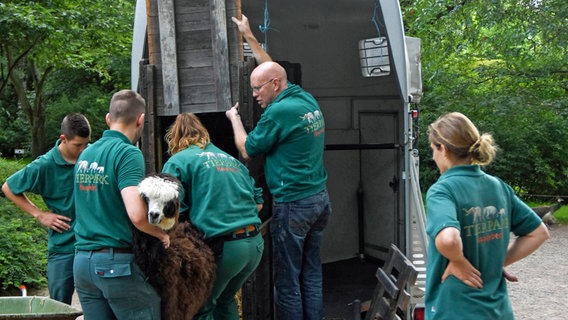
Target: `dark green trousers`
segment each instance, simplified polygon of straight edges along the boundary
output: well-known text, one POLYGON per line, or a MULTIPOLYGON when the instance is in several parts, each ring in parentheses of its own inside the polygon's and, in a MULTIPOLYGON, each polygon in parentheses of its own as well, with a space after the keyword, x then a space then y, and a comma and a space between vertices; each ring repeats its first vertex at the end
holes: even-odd
POLYGON ((260 233, 255 236, 247 238, 235 240, 225 241, 222 255, 217 260, 216 278, 211 295, 194 318, 194 320, 208 320, 213 319, 218 320, 222 319, 233 320, 239 320, 238 307, 235 299, 235 295, 245 282, 258 266, 260 262, 264 248, 264 241, 260 233))

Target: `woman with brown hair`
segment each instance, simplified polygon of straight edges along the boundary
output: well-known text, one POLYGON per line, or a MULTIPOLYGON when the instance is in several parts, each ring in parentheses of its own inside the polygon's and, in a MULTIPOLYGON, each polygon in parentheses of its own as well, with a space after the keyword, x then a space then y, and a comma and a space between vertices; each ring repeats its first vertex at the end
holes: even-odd
POLYGON ((239 319, 238 309, 235 300, 235 294, 258 266, 264 249, 264 241, 258 229, 261 222, 258 213, 262 207, 262 188, 257 188, 248 170, 241 162, 211 143, 208 131, 195 114, 185 113, 177 116, 176 121, 168 130, 165 138, 168 144, 168 151, 172 156, 164 165, 162 172, 170 174, 179 179, 183 187, 180 191, 181 206, 180 211, 180 219, 189 220, 204 233, 205 241, 209 243, 216 255, 217 270, 215 283, 209 299, 193 319, 239 319))

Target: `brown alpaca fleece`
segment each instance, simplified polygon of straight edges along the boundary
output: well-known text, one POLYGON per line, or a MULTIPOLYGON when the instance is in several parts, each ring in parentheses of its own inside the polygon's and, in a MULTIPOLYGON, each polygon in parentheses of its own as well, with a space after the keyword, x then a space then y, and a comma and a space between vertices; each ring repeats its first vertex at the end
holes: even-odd
POLYGON ((164 282, 167 286, 163 286, 161 291, 162 303, 162 319, 191 319, 207 299, 211 292, 215 277, 216 266, 213 254, 209 248, 188 222, 183 222, 174 227, 169 233, 171 244, 167 251, 167 262, 162 264, 161 272, 164 282))
POLYGON ((177 223, 169 232, 170 238, 170 247, 165 249, 158 239, 139 232, 135 232, 134 250, 135 256, 135 261, 146 275, 150 283, 158 292, 161 298, 161 306, 162 320, 178 320, 192 319, 193 317, 209 296, 215 279, 216 265, 212 251, 203 241, 198 231, 188 222, 177 223))

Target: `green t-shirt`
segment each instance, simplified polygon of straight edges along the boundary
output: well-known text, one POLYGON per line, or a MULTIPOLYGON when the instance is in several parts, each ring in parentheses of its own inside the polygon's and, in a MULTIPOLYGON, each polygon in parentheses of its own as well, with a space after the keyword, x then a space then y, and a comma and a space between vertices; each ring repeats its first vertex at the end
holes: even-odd
POLYGON ((326 189, 327 174, 324 167, 323 159, 325 131, 325 124, 323 115, 314 97, 296 85, 289 83, 288 88, 281 92, 273 102, 266 109, 256 126, 249 134, 245 144, 247 155, 254 156, 262 153, 266 154, 265 172, 269 189, 277 202, 289 202, 306 198, 326 189))
POLYGON ((193 145, 173 155, 164 165, 162 172, 175 176, 182 184, 180 195, 181 203, 180 214, 185 217, 189 216, 192 223, 205 234, 206 238, 214 237, 250 225, 255 225, 259 226, 261 222, 257 213, 257 204, 263 203, 261 188, 255 188, 254 179, 250 177, 248 169, 239 161, 210 143, 203 149, 193 145))
POLYGON ((74 189, 76 212, 76 247, 80 250, 95 250, 105 247, 124 248, 132 246, 131 224, 121 194, 121 190, 127 187, 138 185, 145 175, 145 165, 143 156, 140 150, 133 145, 125 135, 118 131, 106 130, 101 138, 82 153, 76 163, 74 175, 75 180, 74 189))
POLYGON ((483 172, 478 165, 455 166, 446 171, 428 191, 426 200, 427 216, 426 229, 429 239, 426 290, 425 302, 426 306, 426 319, 498 319, 503 320, 514 319, 513 312, 508 296, 506 281, 502 274, 511 231, 518 236, 526 235, 536 229, 541 223, 540 218, 523 202, 515 195, 513 190, 501 180, 483 172), (436 250, 435 238, 440 231, 448 227, 453 227, 460 230, 464 255, 482 275, 483 288, 479 289, 471 288, 452 275, 441 284, 441 278, 449 261, 436 250))
POLYGON ((52 229, 48 230, 48 249, 50 252, 65 253, 70 253, 74 252, 75 239, 74 233, 75 215, 75 208, 73 198, 73 172, 74 164, 69 163, 63 158, 58 149, 59 139, 53 148, 45 154, 39 157, 22 169, 15 173, 6 180, 13 194, 19 194, 30 192, 40 195, 50 211, 71 218, 70 229, 61 233, 57 232, 52 229))

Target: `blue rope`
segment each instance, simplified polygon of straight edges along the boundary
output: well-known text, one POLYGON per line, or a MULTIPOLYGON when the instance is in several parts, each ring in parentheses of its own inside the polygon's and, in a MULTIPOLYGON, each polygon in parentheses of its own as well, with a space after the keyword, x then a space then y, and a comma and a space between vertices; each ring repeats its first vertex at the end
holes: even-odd
POLYGON ((264 48, 267 53, 268 51, 268 33, 267 35, 268 30, 272 30, 279 31, 270 27, 270 20, 268 8, 268 0, 265 0, 264 19, 264 25, 259 25, 259 29, 264 35, 264 48))
POLYGON ((381 35, 381 34, 379 26, 382 25, 379 20, 378 17, 379 7, 379 0, 375 0, 373 15, 372 19, 371 19, 375 26, 380 39, 381 35))
MULTIPOLYGON (((378 34, 378 38, 380 42, 382 37, 381 35, 380 26, 383 26, 380 21, 378 14, 380 9, 380 5, 379 0, 375 0, 373 14, 373 16, 371 20, 375 26, 378 34)), ((385 55, 383 50, 385 50, 386 46, 380 46, 379 49, 379 56, 381 56, 385 55)), ((377 67, 372 69, 372 72, 377 69, 382 72, 383 71, 381 68, 377 66, 377 67)), ((387 53, 386 55, 388 55, 388 51, 387 53)))

